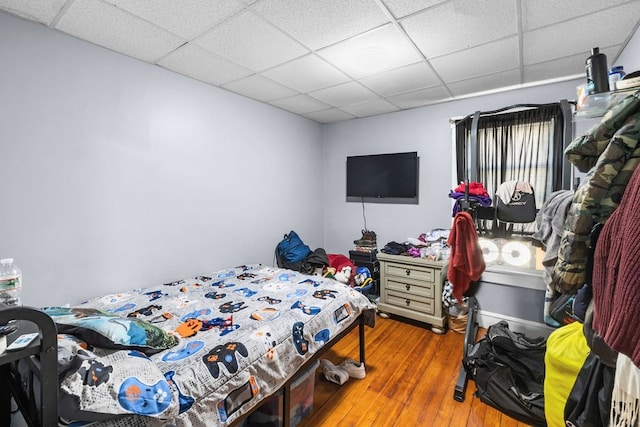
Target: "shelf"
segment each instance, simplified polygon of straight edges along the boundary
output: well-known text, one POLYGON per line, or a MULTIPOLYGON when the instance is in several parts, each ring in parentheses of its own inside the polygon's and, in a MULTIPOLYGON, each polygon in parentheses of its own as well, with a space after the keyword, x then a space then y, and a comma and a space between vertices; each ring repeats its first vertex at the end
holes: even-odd
POLYGON ((578 108, 575 114, 576 119, 582 119, 595 118, 603 116, 609 108, 625 97, 632 94, 640 89, 640 87, 637 87, 628 89, 609 92, 605 92, 589 95, 585 97, 584 101, 578 103, 578 108))

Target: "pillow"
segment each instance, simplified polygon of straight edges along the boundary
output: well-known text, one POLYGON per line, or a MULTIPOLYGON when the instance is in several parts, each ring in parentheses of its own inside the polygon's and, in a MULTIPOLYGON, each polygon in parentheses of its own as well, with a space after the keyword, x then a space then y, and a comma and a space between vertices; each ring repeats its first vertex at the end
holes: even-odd
POLYGON ((113 349, 135 349, 147 354, 153 354, 177 345, 180 338, 144 320, 132 317, 123 317, 93 308, 65 307, 44 307, 43 311, 53 318, 59 333, 75 335, 91 346, 113 349))

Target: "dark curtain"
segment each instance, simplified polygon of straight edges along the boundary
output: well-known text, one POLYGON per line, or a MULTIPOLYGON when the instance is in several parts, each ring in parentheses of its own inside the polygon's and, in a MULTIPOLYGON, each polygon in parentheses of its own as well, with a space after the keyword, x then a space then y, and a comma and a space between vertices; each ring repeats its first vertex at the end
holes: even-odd
POLYGON ((465 166, 475 169, 476 181, 482 182, 492 198, 501 183, 515 180, 528 182, 533 185, 538 207, 542 205, 547 195, 562 188, 563 137, 564 121, 560 103, 541 105, 528 105, 510 107, 505 111, 481 113, 478 123, 476 155, 477 159, 476 165, 468 165, 471 136, 472 114, 456 123, 457 182, 465 182, 465 166))

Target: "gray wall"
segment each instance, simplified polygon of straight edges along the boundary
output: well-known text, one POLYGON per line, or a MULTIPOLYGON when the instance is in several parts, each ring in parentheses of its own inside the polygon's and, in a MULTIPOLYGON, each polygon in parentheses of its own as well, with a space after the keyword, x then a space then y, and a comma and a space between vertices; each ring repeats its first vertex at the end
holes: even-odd
POLYGON ((155 285, 243 263, 272 264, 275 244, 293 227, 311 247, 322 246, 322 156, 321 125, 314 122, 53 31, 47 28, 0 13, 0 182, 0 258, 12 257, 24 273, 23 303, 36 306, 76 303, 95 295, 129 288, 155 285))
POLYGON ((631 38, 623 51, 617 60, 613 61, 609 60, 609 66, 618 65, 624 66, 625 72, 630 73, 636 71, 640 71, 640 29, 639 27, 631 38))

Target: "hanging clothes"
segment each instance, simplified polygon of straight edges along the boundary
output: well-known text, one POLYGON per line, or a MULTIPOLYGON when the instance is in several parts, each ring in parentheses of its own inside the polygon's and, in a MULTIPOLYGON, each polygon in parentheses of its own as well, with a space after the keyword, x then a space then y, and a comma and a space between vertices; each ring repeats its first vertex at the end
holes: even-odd
POLYGON ((543 318, 545 323, 550 326, 556 327, 560 325, 558 321, 551 317, 550 310, 552 302, 561 294, 555 288, 552 283, 552 275, 558 256, 558 252, 564 228, 564 224, 573 198, 573 191, 567 190, 560 190, 551 194, 536 215, 536 229, 532 236, 532 238, 540 242, 545 252, 542 262, 544 268, 543 273, 543 280, 545 284, 545 297, 543 311, 543 318))
POLYGON ((640 420, 640 370, 625 354, 620 354, 617 359, 611 403, 611 408, 609 422, 609 427, 633 427, 638 425, 640 420))
POLYGON ((453 288, 453 296, 459 301, 463 301, 463 295, 468 289, 472 281, 477 281, 485 270, 485 264, 477 233, 473 219, 469 213, 463 211, 456 214, 454 218, 454 222, 447 243, 451 247, 447 277, 453 288))
POLYGON ((462 210, 460 203, 465 200, 486 207, 492 206, 492 200, 482 182, 469 182, 468 195, 466 190, 466 186, 464 182, 462 182, 455 188, 449 192, 449 197, 455 200, 452 213, 452 217, 462 210))
POLYGON ((585 282, 587 261, 589 254, 589 238, 593 225, 599 222, 604 223, 619 205, 622 195, 633 172, 640 163, 640 89, 624 98, 606 113, 599 124, 571 143, 565 151, 568 160, 583 172, 588 172, 584 184, 576 190, 565 225, 557 260, 553 273, 553 281, 555 286, 564 293, 574 294, 585 282))
POLYGON ((637 312, 640 305, 640 243, 640 182, 640 168, 637 168, 630 180, 619 207, 604 225, 600 233, 595 250, 592 281, 594 308, 593 319, 593 329, 598 332, 607 345, 617 352, 626 354, 640 368, 640 341, 639 337, 640 319, 637 312))

